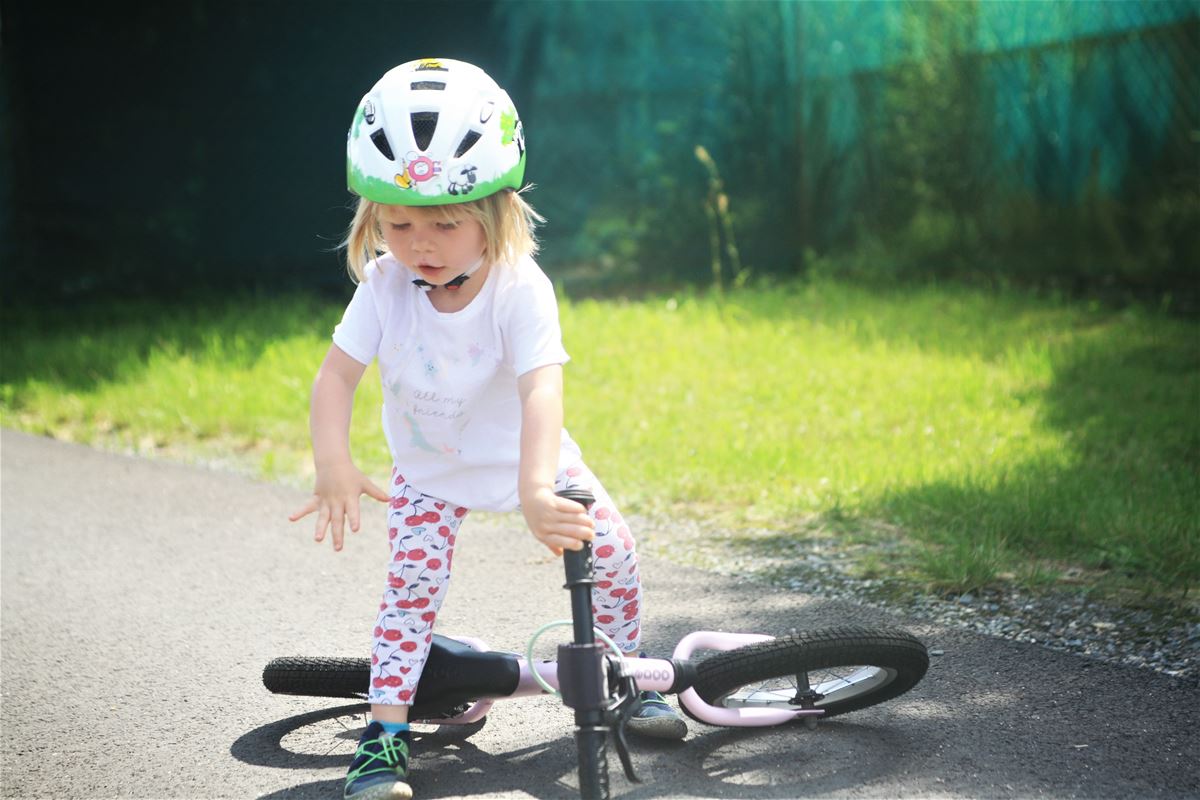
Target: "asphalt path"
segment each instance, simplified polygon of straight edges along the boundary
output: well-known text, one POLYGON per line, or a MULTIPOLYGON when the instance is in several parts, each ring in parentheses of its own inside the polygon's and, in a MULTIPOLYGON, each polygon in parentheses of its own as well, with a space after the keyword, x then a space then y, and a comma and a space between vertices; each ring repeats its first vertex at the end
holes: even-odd
MULTIPOLYGON (((366 513, 368 523, 340 554, 311 542, 311 525, 285 521, 304 493, 214 470, 126 457, 6 431, 0 435, 0 724, 3 797, 108 798, 336 798, 363 717, 354 702, 273 696, 261 688, 260 673, 268 659, 282 654, 365 655, 387 561, 381 506, 366 513)), ((911 623, 880 611, 794 592, 768 590, 654 559, 643 559, 646 647, 665 655, 680 636, 698 628, 776 633, 850 623, 904 626, 938 651, 925 680, 909 694, 890 703, 823 723, 812 733, 800 727, 729 730, 698 725, 682 743, 638 742, 633 757, 644 784, 627 783, 613 758, 613 795, 621 798, 980 797, 1184 798, 1200 796, 1200 691, 1194 683, 953 629, 911 623)), ((417 798, 468 797, 575 798, 572 715, 552 698, 497 703, 481 729, 426 728, 416 733, 413 784, 417 798)), ((523 650, 528 634, 545 621, 568 616, 560 566, 525 532, 517 515, 472 515, 459 536, 454 581, 438 621, 440 632, 474 635, 501 649, 523 650)), ((640 533, 668 540, 669 529, 640 533)))

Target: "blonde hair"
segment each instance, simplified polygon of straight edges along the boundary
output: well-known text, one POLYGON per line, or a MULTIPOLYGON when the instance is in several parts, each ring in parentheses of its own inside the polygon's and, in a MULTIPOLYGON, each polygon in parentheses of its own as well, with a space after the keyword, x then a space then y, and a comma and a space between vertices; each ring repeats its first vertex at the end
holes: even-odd
MULTIPOLYGON (((536 254, 538 247, 534 230, 544 220, 518 192, 508 189, 479 199, 458 204, 410 207, 415 210, 451 219, 459 212, 464 212, 482 226, 485 236, 484 260, 487 264, 514 263, 524 257, 536 254)), ((345 247, 348 269, 357 282, 362 282, 367 263, 388 251, 379 220, 382 204, 359 197, 354 216, 342 246, 345 247)))

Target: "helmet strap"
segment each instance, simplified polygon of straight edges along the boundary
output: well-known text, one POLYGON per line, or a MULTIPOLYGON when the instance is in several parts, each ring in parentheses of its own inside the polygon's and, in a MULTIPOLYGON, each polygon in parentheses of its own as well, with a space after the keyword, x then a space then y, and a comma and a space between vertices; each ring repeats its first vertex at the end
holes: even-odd
MULTIPOLYGON (((483 265, 484 259, 482 256, 462 274, 442 285, 445 288, 452 291, 457 290, 483 265)), ((411 282, 419 288, 428 292, 436 286, 422 279, 415 279, 411 282)))

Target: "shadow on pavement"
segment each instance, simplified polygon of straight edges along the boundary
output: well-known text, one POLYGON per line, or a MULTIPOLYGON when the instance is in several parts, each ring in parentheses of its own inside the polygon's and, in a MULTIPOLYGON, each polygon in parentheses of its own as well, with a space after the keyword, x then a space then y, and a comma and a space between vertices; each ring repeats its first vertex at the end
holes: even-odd
MULTIPOLYGON (((636 771, 645 783, 635 785, 625 779, 614 750, 610 749, 610 776, 613 794, 629 798, 654 798, 684 793, 735 798, 787 798, 817 794, 841 794, 870 785, 900 767, 919 745, 894 726, 854 724, 839 720, 825 723, 814 733, 795 725, 756 729, 718 729, 695 725, 688 739, 680 743, 635 738, 630 744, 636 771)), ((569 735, 503 753, 491 753, 467 740, 483 725, 466 728, 443 726, 431 732, 415 732, 414 790, 425 798, 455 797, 510 791, 545 798, 577 798, 574 739, 569 735)), ((256 728, 235 740, 230 753, 243 763, 287 770, 344 769, 349 763, 368 705, 350 704, 297 715, 256 728)), ((262 798, 329 798, 341 791, 341 777, 283 788, 262 798)))
POLYGON ((356 730, 347 724, 329 725, 352 717, 362 718, 370 707, 364 703, 356 703, 297 715, 261 726, 239 737, 230 748, 231 756, 244 763, 280 769, 314 769, 344 767, 349 763, 346 751, 353 752, 361 726, 356 730), (298 752, 283 743, 293 733, 314 725, 323 733, 308 737, 320 752, 298 752), (342 745, 339 740, 349 743, 342 745))

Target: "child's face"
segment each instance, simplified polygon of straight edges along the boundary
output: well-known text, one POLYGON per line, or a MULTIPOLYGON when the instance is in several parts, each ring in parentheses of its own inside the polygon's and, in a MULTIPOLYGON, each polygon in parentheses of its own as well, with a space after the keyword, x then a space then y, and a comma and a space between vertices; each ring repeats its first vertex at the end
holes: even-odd
POLYGON ((413 273, 432 284, 439 286, 455 278, 473 265, 483 254, 486 242, 485 233, 481 224, 465 212, 455 211, 453 206, 432 209, 391 205, 381 205, 379 213, 380 226, 390 252, 413 273))

